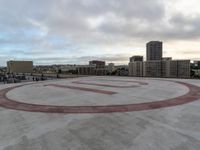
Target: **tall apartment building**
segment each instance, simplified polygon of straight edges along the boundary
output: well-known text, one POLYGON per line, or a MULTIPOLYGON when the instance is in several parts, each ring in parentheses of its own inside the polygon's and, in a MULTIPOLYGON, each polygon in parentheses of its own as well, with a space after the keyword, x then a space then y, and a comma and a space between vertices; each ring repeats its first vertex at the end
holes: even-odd
POLYGON ((190 78, 190 60, 167 60, 169 61, 161 60, 157 60, 153 61, 147 61, 143 63, 143 75, 146 77, 161 77, 178 78, 190 78))
POLYGON ((32 73, 33 71, 33 62, 31 61, 8 61, 7 64, 7 72, 10 73, 32 73))
POLYGON ((129 76, 131 76, 142 77, 143 75, 143 56, 133 56, 128 60, 130 60, 129 67, 129 76))
POLYGON ((162 61, 160 60, 151 60, 153 61, 149 61, 143 62, 143 75, 146 77, 162 77, 162 61))
POLYGON ((170 76, 168 77, 186 78, 190 78, 190 60, 173 60, 169 62, 170 64, 170 76))
POLYGON ((162 66, 161 71, 161 77, 166 77, 164 78, 170 77, 170 71, 171 67, 170 69, 170 63, 171 59, 167 59, 166 61, 165 59, 161 61, 161 68, 162 66))
POLYGON ((158 41, 151 41, 147 43, 146 46, 146 57, 147 61, 158 60, 162 60, 162 55, 163 53, 162 48, 163 50, 163 46, 162 42, 158 41))
POLYGON ((138 61, 134 62, 130 62, 129 65, 129 76, 142 77, 143 75, 143 62, 141 61, 138 61))

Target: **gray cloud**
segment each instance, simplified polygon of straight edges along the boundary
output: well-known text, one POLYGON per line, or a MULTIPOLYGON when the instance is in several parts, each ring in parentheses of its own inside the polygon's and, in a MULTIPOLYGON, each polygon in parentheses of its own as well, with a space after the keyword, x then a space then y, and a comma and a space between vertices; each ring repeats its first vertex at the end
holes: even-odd
MULTIPOLYGON (((144 47, 146 41, 155 39, 168 41, 173 40, 187 40, 198 39, 200 36, 199 26, 200 28, 200 15, 196 14, 192 16, 187 16, 180 12, 173 11, 171 14, 166 8, 164 0, 78 0, 22 0, 18 1, 4 0, 0 0, 0 54, 5 55, 9 58, 25 58, 30 59, 31 57, 39 63, 44 63, 44 59, 49 62, 66 62, 64 59, 73 57, 75 59, 68 59, 74 62, 83 63, 86 59, 104 59, 108 61, 125 61, 125 57, 119 57, 114 55, 105 57, 107 53, 104 49, 108 49, 112 50, 118 47, 135 46, 130 44, 131 43, 139 42, 142 47, 144 47), (99 57, 95 54, 99 52, 99 57)), ((122 53, 122 50, 116 50, 116 53, 122 53)))
POLYGON ((190 16, 186 16, 180 13, 176 14, 174 14, 169 21, 170 25, 171 23, 172 28, 171 33, 169 29, 169 36, 182 39, 193 39, 200 38, 200 33, 199 29, 200 25, 200 15, 190 16))

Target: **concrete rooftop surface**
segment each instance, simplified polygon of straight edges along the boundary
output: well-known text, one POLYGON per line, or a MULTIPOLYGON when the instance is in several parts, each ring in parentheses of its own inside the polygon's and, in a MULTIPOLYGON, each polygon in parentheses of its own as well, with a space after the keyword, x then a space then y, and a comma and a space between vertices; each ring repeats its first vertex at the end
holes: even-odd
POLYGON ((200 80, 178 79, 172 79, 120 77, 95 77, 87 77, 36 82, 0 85, 0 150, 200 150, 200 80))

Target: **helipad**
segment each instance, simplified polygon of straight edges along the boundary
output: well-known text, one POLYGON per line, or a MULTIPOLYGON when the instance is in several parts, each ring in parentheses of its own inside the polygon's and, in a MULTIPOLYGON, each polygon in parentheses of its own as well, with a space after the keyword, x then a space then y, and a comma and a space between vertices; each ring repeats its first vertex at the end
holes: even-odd
POLYGON ((200 146, 200 116, 200 81, 196 80, 136 78, 126 77, 83 77, 74 79, 61 80, 5 85, 1 85, 0 90, 0 149, 5 150, 15 149, 18 150, 37 149, 60 150, 64 149, 75 150, 83 149, 92 150, 100 150, 104 149, 113 150, 130 150, 136 149, 149 150, 161 149, 168 150, 191 149, 198 150, 200 146))

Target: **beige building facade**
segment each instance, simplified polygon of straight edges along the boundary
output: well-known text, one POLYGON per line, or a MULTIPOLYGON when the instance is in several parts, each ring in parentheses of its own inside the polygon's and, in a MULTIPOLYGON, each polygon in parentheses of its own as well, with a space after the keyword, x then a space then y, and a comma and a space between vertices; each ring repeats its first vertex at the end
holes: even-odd
POLYGON ((129 65, 129 76, 142 77, 143 75, 143 62, 141 61, 138 61, 134 62, 130 62, 129 65))
POLYGON ((79 76, 80 75, 95 75, 102 76, 107 75, 108 71, 106 68, 97 68, 94 66, 87 65, 85 66, 81 66, 77 68, 79 76))
POLYGON ((7 72, 10 73, 32 73, 33 71, 33 62, 31 61, 8 61, 7 64, 7 72))
POLYGON ((173 60, 169 62, 170 64, 170 72, 169 70, 170 74, 170 77, 187 78, 190 78, 190 60, 173 60))
POLYGON ((154 60, 154 61, 136 62, 130 62, 129 65, 129 76, 142 77, 142 76, 147 77, 157 77, 176 78, 190 78, 190 60, 170 60, 166 61, 160 60, 154 60))
POLYGON ((170 60, 166 61, 160 60, 161 61, 157 60, 159 61, 148 61, 143 63, 143 70, 144 74, 142 74, 146 77, 160 77, 177 78, 190 78, 190 60, 170 60))
POLYGON ((158 60, 153 60, 155 61, 149 61, 143 62, 143 70, 144 74, 142 74, 146 77, 161 77, 162 75, 162 61, 158 60))
POLYGON ((93 66, 91 66, 85 65, 87 66, 82 66, 76 69, 78 69, 78 74, 81 75, 95 75, 95 70, 97 69, 93 66))

